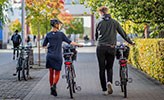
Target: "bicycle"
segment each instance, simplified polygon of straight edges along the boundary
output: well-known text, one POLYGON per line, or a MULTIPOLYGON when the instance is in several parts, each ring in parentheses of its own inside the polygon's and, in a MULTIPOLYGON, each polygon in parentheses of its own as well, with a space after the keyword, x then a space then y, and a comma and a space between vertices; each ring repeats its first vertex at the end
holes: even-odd
POLYGON ((120 81, 115 81, 115 85, 117 86, 121 86, 121 91, 124 92, 124 98, 127 98, 127 82, 132 83, 132 78, 128 78, 128 70, 127 61, 130 49, 129 47, 123 44, 120 44, 120 45, 116 47, 116 57, 119 61, 120 69, 119 71, 120 81))
POLYGON ((77 91, 75 90, 80 91, 81 89, 81 87, 76 85, 75 79, 76 75, 74 67, 73 62, 74 61, 76 60, 77 54, 76 48, 71 45, 65 45, 63 48, 63 50, 64 54, 63 52, 64 57, 63 55, 65 62, 64 61, 65 69, 65 75, 62 76, 62 78, 66 78, 66 80, 68 84, 67 89, 69 89, 71 99, 72 97, 73 99, 73 93, 74 93, 77 91))
POLYGON ((19 81, 21 81, 22 77, 26 82, 28 80, 29 76, 29 68, 30 70, 29 64, 30 66, 29 61, 29 55, 31 47, 25 46, 27 47, 23 46, 19 46, 19 48, 13 48, 16 49, 20 50, 20 52, 17 63, 16 71, 17 72, 12 75, 15 76, 17 75, 19 81))

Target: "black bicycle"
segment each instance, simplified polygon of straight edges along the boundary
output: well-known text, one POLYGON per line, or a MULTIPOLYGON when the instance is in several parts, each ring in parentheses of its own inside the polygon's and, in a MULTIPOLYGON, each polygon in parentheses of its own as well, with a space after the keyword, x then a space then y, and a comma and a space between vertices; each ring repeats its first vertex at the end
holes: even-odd
POLYGON ((120 45, 116 47, 116 57, 119 61, 120 69, 119 73, 120 79, 120 81, 117 81, 115 82, 116 86, 121 86, 121 91, 124 92, 124 98, 128 97, 127 96, 127 85, 128 81, 130 84, 132 82, 132 78, 128 78, 128 70, 127 61, 130 49, 129 47, 123 44, 120 44, 120 45))
POLYGON ((30 66, 29 61, 29 54, 31 49, 32 48, 28 46, 24 47, 26 46, 20 46, 17 48, 13 48, 16 49, 20 50, 20 52, 17 63, 16 71, 17 72, 12 75, 15 76, 17 75, 18 76, 18 80, 21 81, 22 77, 26 82, 28 80, 29 76, 29 71, 30 67, 28 66, 30 66))
POLYGON ((67 89, 69 89, 71 99, 72 97, 73 99, 73 93, 74 93, 77 91, 75 90, 80 91, 81 89, 81 87, 76 85, 75 79, 76 75, 73 63, 73 61, 75 61, 77 56, 77 52, 75 47, 71 45, 64 45, 63 48, 63 52, 65 63, 64 61, 65 69, 65 75, 62 76, 64 79, 65 77, 68 84, 67 89))

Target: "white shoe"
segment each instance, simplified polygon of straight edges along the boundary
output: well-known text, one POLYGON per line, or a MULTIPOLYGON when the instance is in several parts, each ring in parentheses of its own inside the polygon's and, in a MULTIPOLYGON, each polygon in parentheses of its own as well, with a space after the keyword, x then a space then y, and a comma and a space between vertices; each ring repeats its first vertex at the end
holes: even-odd
POLYGON ((112 86, 111 82, 108 82, 107 85, 107 90, 108 94, 112 94, 113 93, 112 86))
POLYGON ((103 95, 105 95, 105 96, 109 94, 108 91, 103 91, 103 95))

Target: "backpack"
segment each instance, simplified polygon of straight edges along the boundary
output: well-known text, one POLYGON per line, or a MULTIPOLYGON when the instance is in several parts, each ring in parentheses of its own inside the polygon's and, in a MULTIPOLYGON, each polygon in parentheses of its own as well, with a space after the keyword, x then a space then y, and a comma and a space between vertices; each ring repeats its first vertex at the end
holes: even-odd
POLYGON ((13 43, 19 43, 19 35, 17 34, 15 34, 12 39, 13 43))

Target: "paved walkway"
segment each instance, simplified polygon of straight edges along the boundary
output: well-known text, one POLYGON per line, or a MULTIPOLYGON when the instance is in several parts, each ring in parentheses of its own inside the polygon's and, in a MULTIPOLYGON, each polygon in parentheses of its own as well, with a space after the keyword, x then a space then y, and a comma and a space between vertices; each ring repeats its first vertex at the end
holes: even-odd
MULTIPOLYGON (((81 86, 82 90, 74 94, 74 100, 123 100, 121 99, 128 100, 163 100, 164 98, 164 85, 159 84, 158 82, 151 79, 144 74, 137 70, 133 68, 129 67, 129 77, 133 78, 133 83, 129 83, 128 86, 128 98, 126 99, 123 98, 123 94, 120 89, 120 87, 115 87, 117 86, 113 85, 113 89, 114 91, 112 95, 104 96, 102 93, 100 86, 99 78, 98 73, 98 66, 96 57, 95 52, 95 47, 89 47, 85 48, 79 48, 79 50, 77 62, 75 62, 75 68, 77 76, 76 79, 77 84, 81 86)), ((55 96, 50 95, 50 90, 48 80, 48 71, 46 68, 47 72, 45 75, 32 90, 24 99, 25 100, 70 100, 69 91, 66 89, 67 85, 65 79, 61 78, 58 84, 57 89, 58 93, 58 97, 53 97, 55 96)), ((118 66, 117 61, 115 61, 114 66, 114 81, 119 79, 118 74, 118 66)), ((63 72, 62 71, 61 75, 65 73, 63 72)))

